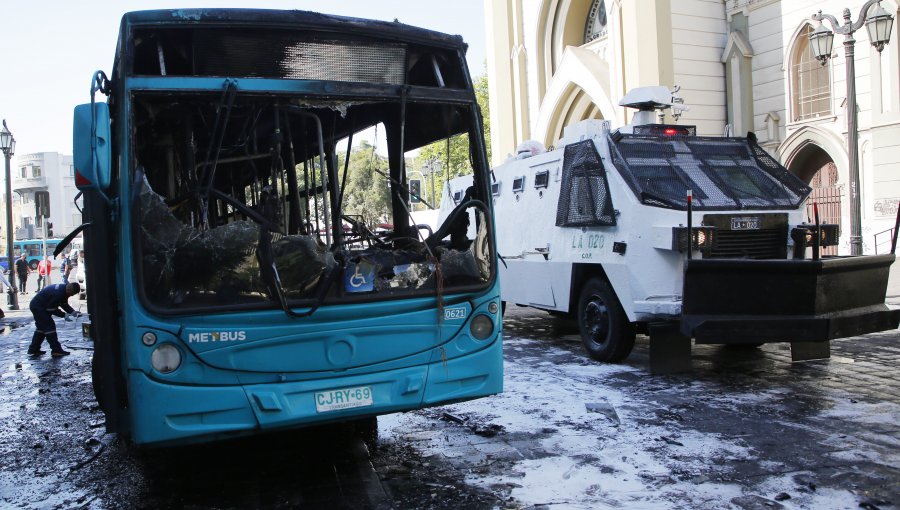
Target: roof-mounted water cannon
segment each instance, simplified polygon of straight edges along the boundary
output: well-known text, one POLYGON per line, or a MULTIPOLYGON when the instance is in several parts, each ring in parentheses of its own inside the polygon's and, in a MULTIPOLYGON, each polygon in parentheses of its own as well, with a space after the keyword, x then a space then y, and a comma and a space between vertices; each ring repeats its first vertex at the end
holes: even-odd
POLYGON ((636 126, 659 123, 664 124, 665 110, 670 109, 673 118, 676 122, 684 112, 689 110, 682 98, 675 95, 680 90, 680 86, 676 86, 671 90, 664 86, 652 86, 648 87, 639 87, 631 90, 620 101, 619 105, 637 109, 632 121, 632 126, 636 126), (656 111, 658 116, 658 122, 654 122, 653 115, 656 111))

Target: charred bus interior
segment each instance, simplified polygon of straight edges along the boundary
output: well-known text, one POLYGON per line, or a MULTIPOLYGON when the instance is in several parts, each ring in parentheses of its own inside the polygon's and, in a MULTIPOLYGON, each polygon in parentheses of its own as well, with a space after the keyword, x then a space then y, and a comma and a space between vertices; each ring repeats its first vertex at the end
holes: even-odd
MULTIPOLYGON (((470 105, 393 99, 333 99, 242 93, 228 86, 223 92, 177 95, 154 92, 135 93, 132 99, 133 181, 135 248, 141 269, 141 289, 147 305, 162 312, 175 313, 205 308, 275 306, 296 317, 295 307, 307 307, 310 314, 322 303, 448 293, 486 286, 492 275, 489 210, 483 195, 487 185, 477 180, 455 212, 438 229, 412 223, 405 166, 412 150, 464 132, 477 139, 476 113, 470 105), (389 194, 390 210, 380 223, 393 226, 383 230, 360 219, 365 203, 348 206, 348 189, 365 177, 368 192, 389 194), (374 129, 385 134, 387 157, 377 157, 373 146, 368 173, 348 175, 355 134, 374 129), (470 211, 477 225, 469 230, 470 211)), ((470 147, 470 165, 483 164, 470 147)))

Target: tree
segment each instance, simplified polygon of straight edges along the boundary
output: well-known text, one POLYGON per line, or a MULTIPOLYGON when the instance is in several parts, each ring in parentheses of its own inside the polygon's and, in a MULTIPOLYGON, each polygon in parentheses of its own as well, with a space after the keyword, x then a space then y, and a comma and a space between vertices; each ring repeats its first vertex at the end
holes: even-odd
MULTIPOLYGON (((387 175, 389 166, 387 159, 377 154, 374 146, 362 140, 351 152, 346 188, 343 194, 343 214, 358 215, 372 229, 382 222, 391 222, 391 198, 387 178, 374 170, 378 169, 387 175)), ((449 160, 449 179, 472 173, 469 151, 469 135, 465 133, 450 137, 448 151, 448 139, 439 140, 421 149, 414 160, 407 159, 408 169, 422 171, 427 164, 436 161, 440 163, 441 175, 435 175, 432 182, 431 176, 426 177, 421 196, 430 202, 433 181, 435 186, 434 195, 438 203, 430 205, 438 206, 447 175, 449 160)), ((484 138, 487 152, 487 161, 490 161, 490 134, 487 74, 474 79, 475 96, 483 117, 484 138)), ((337 157, 340 166, 338 174, 343 176, 343 163, 347 155, 339 153, 337 157)))
MULTIPOLYGON (((451 137, 449 140, 440 140, 422 148, 413 163, 413 167, 418 170, 427 170, 432 162, 436 161, 440 163, 441 175, 434 178, 436 200, 440 200, 445 182, 461 175, 467 175, 472 173, 469 151, 470 143, 468 132, 451 137)), ((491 160, 489 94, 487 73, 475 78, 473 83, 476 99, 482 115, 484 141, 488 164, 491 160)), ((430 191, 426 196, 431 197, 430 188, 432 181, 429 177, 426 181, 430 191)), ((431 204, 436 207, 440 204, 431 204)))
MULTIPOLYGON (((377 169, 387 174, 388 163, 386 159, 378 155, 375 151, 375 147, 363 140, 351 153, 347 179, 346 188, 343 193, 343 210, 345 214, 358 215, 371 228, 390 218, 391 206, 390 190, 388 186, 387 178, 374 171, 377 169)), ((343 162, 346 154, 339 154, 338 161, 343 162)), ((343 174, 342 168, 339 174, 343 174)))

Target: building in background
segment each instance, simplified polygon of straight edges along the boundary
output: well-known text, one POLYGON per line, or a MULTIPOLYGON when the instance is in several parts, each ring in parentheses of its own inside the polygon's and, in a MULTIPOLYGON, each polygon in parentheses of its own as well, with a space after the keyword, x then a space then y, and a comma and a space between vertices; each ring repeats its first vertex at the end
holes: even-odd
MULTIPOLYGON (((73 200, 79 191, 75 186, 72 156, 51 152, 43 152, 21 155, 17 155, 11 167, 13 221, 15 228, 15 239, 27 239, 42 238, 44 230, 44 222, 49 221, 52 225, 52 237, 63 237, 81 223, 81 214, 73 200)), ((3 238, 5 243, 6 227, 4 223, 3 228, 3 238)), ((5 196, 0 198, 6 208, 5 196)))
MULTIPOLYGON (((842 224, 841 253, 849 253, 850 217, 845 68, 841 34, 835 37, 834 56, 824 67, 812 56, 808 42, 812 14, 819 10, 839 17, 846 6, 857 19, 864 0, 485 0, 493 154, 494 164, 499 164, 523 142, 534 139, 549 147, 558 141, 566 125, 586 119, 609 119, 614 127, 627 123, 629 113, 617 103, 633 87, 655 85, 680 86, 679 94, 690 108, 679 121, 697 126, 699 134, 722 135, 729 124, 736 135, 754 131, 760 143, 789 169, 814 187, 812 199, 818 203, 826 221, 842 224)), ((897 27, 880 57, 870 43, 865 29, 855 32, 863 247, 866 254, 876 251, 875 235, 893 227, 900 196, 900 58, 897 27)), ((896 16, 899 6, 892 0, 883 0, 882 7, 896 16)), ((879 252, 889 248, 888 235, 879 236, 879 252)))

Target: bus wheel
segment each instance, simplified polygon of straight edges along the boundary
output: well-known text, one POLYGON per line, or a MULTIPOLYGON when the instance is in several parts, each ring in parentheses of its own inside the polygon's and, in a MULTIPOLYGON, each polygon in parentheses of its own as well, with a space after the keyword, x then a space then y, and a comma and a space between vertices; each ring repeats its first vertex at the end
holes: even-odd
POLYGON ((633 325, 629 322, 615 293, 607 282, 599 278, 591 278, 583 287, 580 295, 577 320, 583 344, 590 357, 598 361, 617 362, 626 358, 632 350, 635 339, 635 330, 633 325))
POLYGON ((37 260, 33 260, 29 262, 29 267, 30 267, 32 271, 36 271, 38 268, 38 262, 37 260))
POLYGON ((352 425, 355 432, 365 443, 371 454, 374 451, 377 445, 378 431, 377 416, 373 416, 352 421, 352 425))
POLYGON ((505 317, 505 313, 507 306, 507 302, 505 301, 501 301, 501 317, 505 317))

